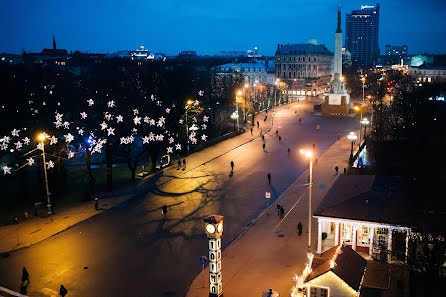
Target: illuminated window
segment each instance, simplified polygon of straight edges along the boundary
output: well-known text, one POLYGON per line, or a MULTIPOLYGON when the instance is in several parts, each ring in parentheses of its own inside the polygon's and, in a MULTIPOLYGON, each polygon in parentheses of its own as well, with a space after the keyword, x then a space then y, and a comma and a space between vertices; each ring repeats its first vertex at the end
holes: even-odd
POLYGON ((311 288, 310 286, 310 296, 308 297, 328 297, 328 289, 326 288, 316 287, 312 286, 311 288))
POLYGON ((343 232, 343 239, 346 243, 350 243, 352 240, 352 236, 353 228, 351 224, 342 224, 344 225, 343 232))
POLYGON ((369 236, 370 238, 369 233, 370 233, 369 228, 368 226, 360 226, 362 227, 358 229, 358 243, 363 245, 367 245, 370 243, 369 236))

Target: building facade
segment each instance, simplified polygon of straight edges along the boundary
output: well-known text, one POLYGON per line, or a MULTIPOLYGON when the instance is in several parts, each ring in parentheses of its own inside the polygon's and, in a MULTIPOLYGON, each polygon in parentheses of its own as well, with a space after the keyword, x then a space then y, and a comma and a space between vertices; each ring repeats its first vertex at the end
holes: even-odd
POLYGON ((386 46, 385 44, 385 52, 384 56, 381 57, 381 64, 387 66, 399 64, 407 64, 408 61, 407 56, 407 45, 395 46, 387 44, 386 46))
POLYGON ((329 91, 329 84, 331 80, 331 72, 330 67, 332 60, 332 53, 323 45, 319 45, 315 40, 307 44, 296 44, 278 45, 275 55, 275 78, 287 84, 287 90, 290 100, 295 100, 307 96, 315 96, 329 91))
POLYGON ((412 67, 410 66, 408 70, 408 74, 416 78, 418 83, 429 82, 442 81, 446 81, 446 66, 421 65, 423 66, 416 67, 412 67))
POLYGON ((362 6, 360 10, 356 10, 346 15, 346 28, 345 47, 351 53, 352 61, 352 65, 360 67, 373 67, 378 63, 379 53, 379 45, 378 41, 379 33, 379 3, 374 6, 362 6))
POLYGON ((273 85, 275 81, 274 70, 274 61, 270 60, 254 60, 253 62, 247 63, 230 63, 222 65, 216 67, 217 75, 221 76, 230 75, 234 73, 239 73, 243 74, 246 84, 247 82, 251 88, 254 84, 273 85))

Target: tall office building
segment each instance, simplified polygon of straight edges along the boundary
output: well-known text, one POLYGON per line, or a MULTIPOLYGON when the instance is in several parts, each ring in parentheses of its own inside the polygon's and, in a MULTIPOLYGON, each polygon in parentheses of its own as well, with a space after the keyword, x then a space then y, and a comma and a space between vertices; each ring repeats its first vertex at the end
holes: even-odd
POLYGON ((378 63, 379 51, 378 37, 379 27, 379 3, 374 6, 362 6, 360 10, 356 10, 351 13, 346 15, 346 31, 345 48, 351 53, 352 63, 353 65, 361 67, 370 67, 374 66, 378 63))

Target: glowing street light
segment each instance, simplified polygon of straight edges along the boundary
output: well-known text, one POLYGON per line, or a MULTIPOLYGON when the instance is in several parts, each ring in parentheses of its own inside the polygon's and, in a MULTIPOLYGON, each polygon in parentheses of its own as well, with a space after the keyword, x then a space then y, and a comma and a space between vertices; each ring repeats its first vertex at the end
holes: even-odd
POLYGON ((364 126, 364 141, 366 141, 367 134, 366 133, 366 129, 367 127, 370 123, 368 119, 367 118, 363 118, 361 121, 361 125, 364 126))
POLYGON ((309 197, 308 218, 308 224, 309 228, 308 237, 308 252, 310 252, 311 246, 311 211, 312 191, 312 170, 314 159, 314 155, 313 151, 301 149, 300 152, 305 158, 309 160, 310 164, 310 178, 308 182, 309 190, 309 197))
POLYGON ((350 163, 354 162, 353 161, 353 148, 354 142, 357 138, 356 134, 354 132, 350 132, 347 136, 347 137, 351 142, 351 146, 350 163))
POLYGON ((189 140, 189 135, 188 130, 189 132, 188 123, 188 109, 192 106, 193 102, 194 101, 190 99, 186 101, 185 111, 186 123, 187 142, 187 153, 188 155, 190 151, 189 140))
POLYGON ((237 125, 238 123, 238 113, 239 112, 235 111, 231 114, 231 119, 235 120, 234 121, 234 132, 236 129, 235 124, 237 119, 237 125))
POLYGON ((40 133, 37 137, 41 145, 42 151, 43 162, 44 172, 45 181, 47 198, 47 202, 48 214, 51 215, 52 215, 52 208, 50 195, 48 181, 47 175, 46 160, 45 155, 44 142, 47 137, 46 133, 40 133))
POLYGON ((238 104, 239 99, 242 95, 244 93, 240 90, 238 90, 236 94, 236 104, 237 120, 237 130, 239 130, 239 120, 238 113, 239 115, 238 104))

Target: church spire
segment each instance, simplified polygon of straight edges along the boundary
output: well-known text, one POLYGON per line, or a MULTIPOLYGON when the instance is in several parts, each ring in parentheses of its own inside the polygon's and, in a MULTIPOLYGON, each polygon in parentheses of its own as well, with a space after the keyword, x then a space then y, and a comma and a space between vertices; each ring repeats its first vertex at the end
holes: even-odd
POLYGON ((56 43, 54 33, 53 35, 53 48, 55 51, 56 47, 56 43))
POLYGON ((337 28, 336 33, 342 33, 341 26, 341 6, 342 5, 338 4, 338 13, 337 24, 337 28))

